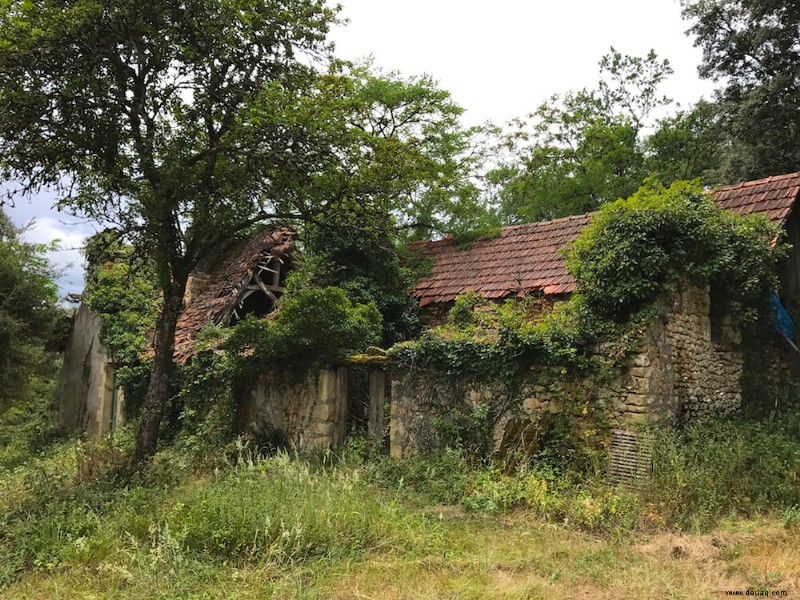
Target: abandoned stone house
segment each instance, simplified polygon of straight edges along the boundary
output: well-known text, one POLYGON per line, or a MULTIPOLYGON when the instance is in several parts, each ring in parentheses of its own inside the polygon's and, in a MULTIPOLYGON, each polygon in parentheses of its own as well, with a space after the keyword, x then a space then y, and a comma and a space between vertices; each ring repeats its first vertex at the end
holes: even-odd
MULTIPOLYGON (((192 356, 197 334, 206 324, 233 325, 249 314, 264 316, 272 311, 283 290, 283 283, 291 265, 294 251, 293 232, 282 228, 265 230, 232 248, 213 265, 196 269, 189 278, 184 300, 184 310, 176 327, 175 360, 184 363, 192 356)), ((61 399, 59 420, 62 427, 82 430, 93 436, 104 436, 125 421, 123 394, 115 383, 115 370, 110 357, 100 338, 101 321, 99 315, 83 303, 73 318, 73 326, 67 343, 62 374, 61 399)))
MULTIPOLYGON (((620 428, 643 417, 672 418, 736 411, 742 401, 743 356, 738 336, 732 328, 711 329, 709 290, 687 286, 663 300, 665 318, 652 323, 626 370, 607 388, 596 392, 612 424, 620 428)), ((475 241, 469 249, 459 249, 453 239, 417 243, 417 250, 432 261, 431 272, 419 280, 413 293, 428 324, 441 323, 458 294, 471 290, 494 300, 534 295, 544 309, 572 294, 577 284, 567 270, 561 249, 576 239, 592 216, 580 215, 555 220, 507 227, 495 238, 475 241)), ((192 356, 196 333, 208 322, 229 326, 250 312, 261 316, 272 309, 291 261, 294 248, 289 231, 268 230, 234 249, 212 268, 192 276, 176 338, 176 359, 184 362, 192 356)), ((308 451, 340 445, 348 429, 348 396, 353 392, 348 382, 349 365, 340 364, 310 375, 299 384, 283 376, 279 368, 263 374, 253 385, 247 398, 242 398, 238 425, 243 429, 275 429, 299 449, 308 451)), ((361 362, 368 364, 370 432, 379 434, 388 420, 391 454, 397 457, 434 448, 438 442, 432 415, 442 403, 469 405, 505 394, 503 387, 492 381, 453 381, 436 374, 412 373, 391 366, 390 359, 380 356, 361 362), (388 395, 389 418, 384 417, 384 403, 388 395)), ((62 424, 98 435, 109 432, 122 419, 121 400, 113 385, 113 370, 99 340, 99 319, 83 306, 77 314, 65 361, 62 424)), ((800 293, 800 217, 794 209, 800 193, 800 172, 720 188, 713 193, 720 206, 740 214, 758 213, 781 225, 794 248, 785 267, 786 290, 791 293, 800 293)), ((521 385, 521 406, 527 413, 560 411, 552 386, 532 385, 521 385)), ((510 413, 497 419, 492 435, 498 444, 514 431, 510 413)))

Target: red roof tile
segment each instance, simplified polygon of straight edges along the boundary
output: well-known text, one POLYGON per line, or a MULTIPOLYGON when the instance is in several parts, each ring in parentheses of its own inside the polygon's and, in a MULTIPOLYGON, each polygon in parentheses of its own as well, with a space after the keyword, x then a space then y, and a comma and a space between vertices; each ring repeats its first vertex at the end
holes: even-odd
POLYGON ((575 239, 592 218, 588 214, 541 222, 505 227, 496 238, 475 241, 470 248, 459 250, 451 238, 430 242, 419 242, 411 246, 419 249, 423 257, 434 261, 431 273, 418 282, 414 292, 422 307, 432 303, 452 301, 460 293, 470 290, 476 291, 488 298, 501 298, 536 290, 546 294, 564 294, 575 290, 575 281, 567 271, 560 249, 575 239))
MULTIPOLYGON (((591 219, 591 213, 549 221, 506 227, 497 238, 475 241, 469 249, 459 250, 452 239, 416 243, 411 246, 419 251, 422 258, 434 260, 431 273, 418 281, 413 295, 418 299, 421 307, 429 304, 453 301, 458 294, 470 290, 479 292, 486 298, 502 298, 534 291, 549 295, 567 294, 575 290, 576 282, 567 270, 564 257, 560 250, 575 240, 591 219)), ((756 213, 763 214, 773 221, 784 224, 800 191, 800 173, 792 173, 720 188, 714 192, 714 198, 724 208, 742 215, 756 213)))
POLYGON ((177 325, 175 339, 175 361, 184 363, 193 353, 196 333, 205 325, 212 322, 227 325, 232 311, 239 297, 243 287, 249 283, 254 271, 263 260, 271 256, 290 257, 294 250, 293 232, 284 228, 269 228, 238 244, 230 251, 207 273, 193 273, 191 297, 183 311, 177 325))
POLYGON ((800 191, 800 173, 790 173, 719 188, 715 192, 715 198, 721 207, 742 215, 757 213, 783 225, 792 209, 800 191))

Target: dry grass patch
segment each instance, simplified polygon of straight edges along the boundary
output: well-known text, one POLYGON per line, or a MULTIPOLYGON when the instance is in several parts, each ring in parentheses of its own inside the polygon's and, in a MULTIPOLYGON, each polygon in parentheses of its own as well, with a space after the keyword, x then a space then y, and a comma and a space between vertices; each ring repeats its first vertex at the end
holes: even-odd
POLYGON ((450 521, 441 556, 431 556, 410 560, 401 556, 386 556, 356 565, 344 572, 333 572, 318 582, 324 598, 378 598, 390 600, 431 599, 531 599, 555 597, 604 600, 636 598, 706 599, 722 597, 725 590, 774 589, 796 594, 800 544, 796 533, 788 532, 776 524, 760 524, 750 531, 722 532, 704 536, 660 534, 648 539, 640 536, 628 537, 615 541, 544 523, 519 514, 507 519, 461 519, 450 521))

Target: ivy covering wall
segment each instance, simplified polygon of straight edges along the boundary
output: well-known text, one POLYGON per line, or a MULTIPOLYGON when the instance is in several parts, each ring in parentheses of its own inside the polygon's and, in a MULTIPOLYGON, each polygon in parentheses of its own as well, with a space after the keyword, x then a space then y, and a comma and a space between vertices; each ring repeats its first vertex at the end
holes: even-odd
POLYGON ((605 342, 609 357, 621 356, 635 343, 656 308, 656 300, 666 292, 674 291, 682 281, 711 287, 716 311, 733 316, 735 323, 746 330, 762 316, 769 290, 778 287, 777 266, 787 247, 772 242, 780 237, 777 227, 761 216, 738 216, 720 209, 697 182, 677 182, 667 188, 657 184, 645 186, 630 198, 603 206, 571 248, 564 249, 568 267, 577 282, 577 290, 568 301, 557 304, 553 310, 534 319, 524 302, 491 303, 470 292, 455 301, 445 326, 428 330, 418 340, 397 345, 391 353, 399 365, 411 369, 436 369, 450 375, 488 375, 511 381, 533 363, 589 371, 598 369, 593 350, 599 342, 605 342))

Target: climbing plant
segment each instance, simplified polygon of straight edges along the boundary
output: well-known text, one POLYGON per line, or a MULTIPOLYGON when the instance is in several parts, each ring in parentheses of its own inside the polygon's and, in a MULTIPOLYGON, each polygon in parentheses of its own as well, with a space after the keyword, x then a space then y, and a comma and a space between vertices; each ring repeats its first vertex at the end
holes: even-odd
POLYGON ((674 289, 682 277, 698 285, 710 285, 715 296, 741 325, 754 320, 768 290, 778 286, 777 263, 785 251, 785 247, 771 243, 780 237, 778 228, 761 215, 739 216, 721 209, 696 182, 681 181, 666 188, 658 184, 646 185, 629 198, 602 206, 568 253, 567 265, 577 282, 578 291, 595 317, 623 321, 667 290, 674 289))
POLYGON ((397 346, 392 355, 405 368, 434 368, 452 375, 486 375, 510 381, 531 370, 531 365, 554 366, 596 373, 604 366, 591 349, 603 340, 610 361, 622 356, 636 344, 657 307, 654 302, 665 291, 674 290, 683 279, 695 285, 710 285, 716 309, 733 316, 735 322, 743 328, 757 320, 769 289, 778 286, 777 265, 786 248, 772 242, 780 237, 777 228, 761 216, 741 217, 720 209, 698 183, 682 181, 667 188, 655 183, 646 185, 629 198, 605 205, 594 216, 592 221, 566 253, 567 266, 577 282, 577 289, 570 300, 537 317, 524 302, 491 303, 471 293, 456 299, 447 325, 427 331, 419 340, 397 346))
POLYGON ((101 328, 100 337, 117 369, 118 382, 126 391, 126 408, 134 409, 137 404, 136 400, 146 383, 149 366, 146 356, 147 342, 156 324, 159 296, 152 267, 148 261, 135 254, 133 248, 120 243, 112 233, 106 231, 97 234, 88 240, 84 252, 87 259, 87 282, 83 300, 92 309, 98 312, 101 318, 101 328))

